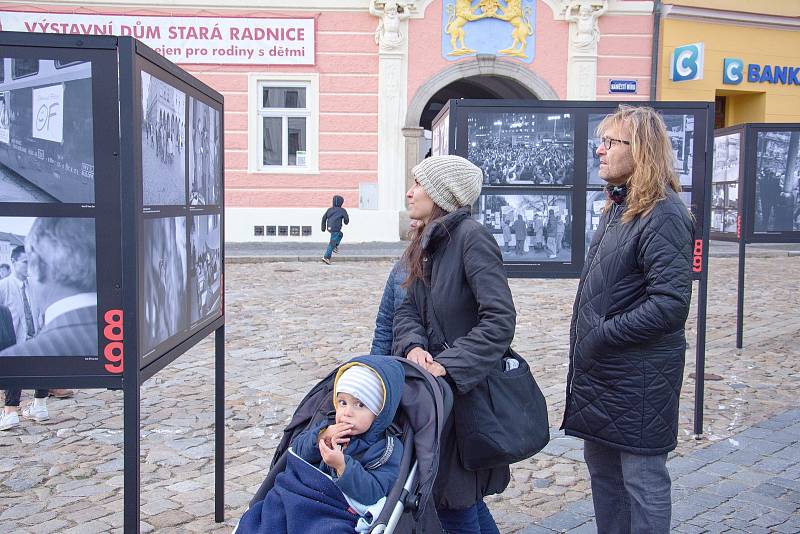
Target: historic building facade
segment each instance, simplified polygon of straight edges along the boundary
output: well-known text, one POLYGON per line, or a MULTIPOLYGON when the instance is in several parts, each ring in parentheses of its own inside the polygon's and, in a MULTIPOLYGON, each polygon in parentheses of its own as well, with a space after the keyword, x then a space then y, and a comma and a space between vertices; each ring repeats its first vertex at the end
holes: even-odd
POLYGON ((343 196, 352 221, 345 231, 347 241, 394 241, 400 239, 410 169, 429 151, 431 120, 449 98, 527 98, 555 100, 650 99, 652 82, 653 1, 625 0, 272 0, 266 4, 249 0, 169 0, 168 4, 154 0, 48 0, 0 3, 0 22, 6 31, 132 34, 225 95, 226 241, 326 241, 328 235, 320 230, 320 218, 336 193, 343 196))

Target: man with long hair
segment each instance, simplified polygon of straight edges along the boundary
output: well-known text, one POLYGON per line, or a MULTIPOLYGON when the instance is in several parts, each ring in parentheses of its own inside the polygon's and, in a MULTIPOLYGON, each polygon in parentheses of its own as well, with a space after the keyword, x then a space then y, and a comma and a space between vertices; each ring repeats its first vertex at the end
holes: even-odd
POLYGON ((677 445, 678 404, 682 385, 686 339, 684 330, 691 299, 692 218, 679 196, 680 184, 674 169, 674 156, 662 117, 651 108, 622 106, 598 125, 599 176, 605 181, 608 200, 588 253, 574 305, 570 331, 570 355, 563 428, 567 434, 585 439, 584 456, 589 469, 598 533, 669 533, 671 517, 671 481, 666 466, 667 453, 677 445))

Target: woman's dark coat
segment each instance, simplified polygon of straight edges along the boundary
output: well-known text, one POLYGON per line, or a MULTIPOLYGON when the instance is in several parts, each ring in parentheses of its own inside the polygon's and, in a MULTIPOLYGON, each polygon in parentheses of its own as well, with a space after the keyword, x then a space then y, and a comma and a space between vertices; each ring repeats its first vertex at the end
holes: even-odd
POLYGON ((597 442, 612 448, 644 455, 662 454, 676 448, 679 398, 683 376, 685 345, 684 327, 690 305, 692 286, 692 224, 687 209, 677 194, 670 191, 666 199, 657 203, 651 212, 626 223, 621 222, 626 205, 613 205, 603 216, 589 249, 574 305, 570 331, 570 360, 563 427, 566 434, 597 442))
MULTIPOLYGON (((483 226, 469 216, 469 208, 462 208, 430 223, 422 239, 426 278, 430 283, 433 308, 450 346, 446 349, 434 323, 423 282, 417 279, 408 290, 408 297, 395 315, 393 354, 406 356, 412 348, 419 346, 431 353, 446 370, 446 378, 457 393, 465 394, 485 378, 490 370, 501 365, 501 360, 513 338, 516 322, 516 315, 499 248, 495 240, 483 226)), ((510 475, 508 467, 489 469, 475 472, 465 470, 459 460, 451 416, 442 435, 439 475, 434 488, 436 508, 461 509, 469 507, 486 495, 502 492, 509 483, 510 475)))

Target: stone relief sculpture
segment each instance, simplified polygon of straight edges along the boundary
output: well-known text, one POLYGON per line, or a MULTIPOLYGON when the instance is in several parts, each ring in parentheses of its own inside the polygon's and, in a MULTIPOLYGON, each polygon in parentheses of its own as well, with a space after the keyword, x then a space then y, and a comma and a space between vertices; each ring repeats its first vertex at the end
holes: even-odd
POLYGON ((411 13, 408 5, 399 3, 394 0, 388 0, 382 3, 382 8, 379 9, 377 0, 371 0, 369 8, 370 14, 379 18, 379 22, 375 32, 375 40, 382 50, 389 50, 397 48, 402 44, 405 37, 401 31, 401 22, 410 17, 411 13))
POLYGON ((566 20, 574 24, 571 33, 571 44, 577 51, 592 53, 596 48, 597 43, 599 39, 598 18, 604 14, 608 9, 608 5, 607 0, 598 1, 598 0, 574 0, 563 3, 561 10, 566 20))

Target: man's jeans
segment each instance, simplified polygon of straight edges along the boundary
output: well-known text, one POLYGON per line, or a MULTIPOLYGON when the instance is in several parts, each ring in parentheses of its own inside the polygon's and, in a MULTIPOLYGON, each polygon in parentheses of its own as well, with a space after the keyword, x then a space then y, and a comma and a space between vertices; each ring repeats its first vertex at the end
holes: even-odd
POLYGON ((666 534, 670 533, 671 511, 671 481, 666 466, 667 454, 652 456, 634 454, 610 448, 591 441, 584 441, 584 457, 590 474, 592 495, 594 506, 598 534, 626 534, 633 533, 666 534))
POLYGON ((340 232, 331 232, 330 240, 328 246, 324 255, 325 258, 330 259, 333 253, 333 249, 339 245, 343 237, 343 232, 339 231, 340 232))
POLYGON ((500 534, 493 517, 482 499, 467 509, 452 510, 448 509, 436 510, 444 531, 447 534, 500 534))

